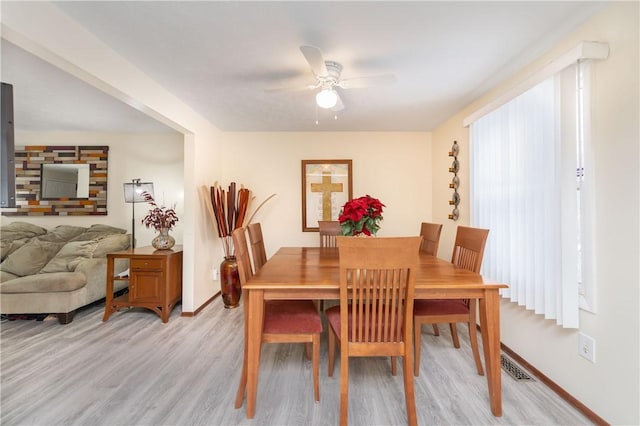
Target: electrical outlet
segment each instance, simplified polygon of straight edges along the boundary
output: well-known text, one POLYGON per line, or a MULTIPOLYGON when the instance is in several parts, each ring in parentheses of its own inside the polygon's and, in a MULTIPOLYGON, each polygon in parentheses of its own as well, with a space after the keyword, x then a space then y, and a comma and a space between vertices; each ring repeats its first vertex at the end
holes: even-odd
POLYGON ((214 266, 211 271, 211 279, 215 281, 218 280, 219 276, 218 268, 217 270, 214 266))
POLYGON ((595 351, 596 349, 595 344, 595 340, 591 337, 583 333, 579 333, 579 338, 578 342, 579 346, 578 351, 579 349, 579 355, 583 357, 593 363, 597 362, 596 361, 596 356, 595 351))

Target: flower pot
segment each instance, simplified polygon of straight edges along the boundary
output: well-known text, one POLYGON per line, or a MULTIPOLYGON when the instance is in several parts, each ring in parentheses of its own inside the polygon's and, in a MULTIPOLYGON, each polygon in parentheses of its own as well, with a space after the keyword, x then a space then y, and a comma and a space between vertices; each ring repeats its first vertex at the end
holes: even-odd
POLYGON ((241 294, 241 286, 237 263, 235 256, 229 256, 224 258, 220 266, 220 272, 221 294, 225 309, 238 308, 241 294))
POLYGON ((169 228, 161 228, 159 231, 159 235, 154 238, 151 243, 154 248, 158 250, 164 250, 171 249, 175 244, 175 239, 168 234, 169 228))

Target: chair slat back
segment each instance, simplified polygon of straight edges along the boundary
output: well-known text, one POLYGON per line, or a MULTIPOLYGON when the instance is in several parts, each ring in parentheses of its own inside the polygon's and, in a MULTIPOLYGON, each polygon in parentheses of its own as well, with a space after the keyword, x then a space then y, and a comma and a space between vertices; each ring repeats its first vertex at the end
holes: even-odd
POLYGON ((267 261, 267 259, 264 241, 260 223, 254 223, 247 226, 253 259, 253 264, 255 272, 259 271, 262 267, 267 261))
POLYGON ((232 236, 238 269, 241 285, 244 285, 253 275, 245 232, 245 228, 240 228, 234 229, 232 236))
POLYGON ((411 336, 406 334, 411 328, 416 269, 418 265, 418 254, 421 237, 381 238, 358 238, 337 236, 340 262, 340 295, 341 317, 341 336, 348 336, 348 344, 377 344, 410 342, 411 336))
POLYGON ((318 221, 319 226, 320 248, 329 247, 333 248, 337 247, 336 236, 339 236, 341 232, 340 225, 340 221, 318 221))
POLYGON ((441 224, 429 223, 423 222, 421 225, 420 235, 423 237, 422 243, 420 249, 421 251, 433 256, 437 256, 439 244, 440 237, 443 225, 441 224))
POLYGON ((451 262, 457 266, 471 271, 479 273, 481 268, 484 252, 489 230, 485 229, 460 226, 458 226, 451 262))

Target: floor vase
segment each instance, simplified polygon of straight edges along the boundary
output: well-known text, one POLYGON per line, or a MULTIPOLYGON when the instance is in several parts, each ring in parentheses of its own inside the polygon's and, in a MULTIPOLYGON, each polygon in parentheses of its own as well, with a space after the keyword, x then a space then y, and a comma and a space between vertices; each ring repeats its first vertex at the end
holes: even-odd
POLYGON ((237 262, 235 256, 229 256, 224 258, 220 266, 220 271, 221 293, 224 307, 228 309, 234 308, 239 306, 241 294, 241 285, 238 270, 237 262))

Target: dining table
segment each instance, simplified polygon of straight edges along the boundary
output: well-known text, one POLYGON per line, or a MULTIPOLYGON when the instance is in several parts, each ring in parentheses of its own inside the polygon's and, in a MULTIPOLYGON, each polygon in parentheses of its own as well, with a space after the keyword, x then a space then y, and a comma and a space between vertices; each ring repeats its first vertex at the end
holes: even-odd
MULTIPOLYGON (((282 247, 242 286, 245 325, 244 334, 245 339, 246 387, 246 418, 254 418, 256 404, 262 328, 264 317, 264 302, 268 300, 339 300, 339 250, 335 248, 305 247, 282 247)), ((493 414, 498 417, 502 415, 500 359, 500 339, 499 290, 508 285, 489 281, 479 274, 455 266, 451 262, 420 252, 418 270, 416 276, 415 299, 476 299, 479 304, 479 316, 484 356, 490 408, 493 414)))

